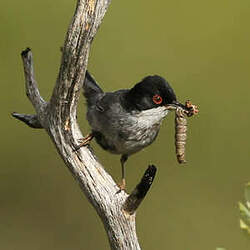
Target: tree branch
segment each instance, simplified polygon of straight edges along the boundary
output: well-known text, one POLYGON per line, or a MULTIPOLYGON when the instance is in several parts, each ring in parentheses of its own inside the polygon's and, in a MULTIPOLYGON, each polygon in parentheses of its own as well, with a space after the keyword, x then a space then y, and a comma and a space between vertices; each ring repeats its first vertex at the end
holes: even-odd
POLYGON ((29 126, 29 127, 34 128, 43 128, 39 120, 38 119, 37 115, 23 114, 21 114, 14 112, 13 111, 12 116, 15 118, 23 122, 29 126))
POLYGON ((23 60, 24 71, 26 88, 26 94, 29 99, 34 107, 36 111, 36 112, 40 112, 40 110, 45 104, 45 102, 41 96, 38 89, 36 80, 35 80, 33 64, 33 59, 32 54, 30 48, 25 49, 27 50, 22 51, 21 56, 23 60))
POLYGON ((61 66, 53 92, 49 102, 45 102, 40 95, 34 76, 32 53, 30 49, 27 49, 22 52, 26 84, 26 92, 28 97, 35 109, 36 115, 31 115, 12 113, 13 117, 17 118, 33 128, 44 128, 47 132, 54 143, 58 152, 66 165, 79 184, 83 192, 94 207, 102 220, 108 236, 111 249, 140 249, 136 233, 135 222, 135 211, 145 196, 152 183, 156 170, 155 166, 150 166, 139 184, 130 196, 124 191, 118 192, 119 188, 111 177, 104 169, 97 160, 90 147, 83 147, 76 151, 74 146, 78 143, 78 139, 83 137, 76 120, 76 109, 82 87, 87 66, 89 52, 92 41, 102 21, 111 0, 78 0, 73 18, 68 30, 62 52, 61 66))
POLYGON ((156 172, 157 169, 156 168, 154 165, 150 165, 146 171, 145 172, 140 182, 126 200, 123 206, 124 211, 131 215, 134 214, 136 210, 139 206, 145 197, 147 193, 153 182, 156 172))

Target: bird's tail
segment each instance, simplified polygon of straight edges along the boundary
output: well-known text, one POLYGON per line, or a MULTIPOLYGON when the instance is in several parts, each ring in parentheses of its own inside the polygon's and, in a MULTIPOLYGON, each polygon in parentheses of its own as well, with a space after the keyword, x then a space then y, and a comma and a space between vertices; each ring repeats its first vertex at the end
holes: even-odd
POLYGON ((100 88, 95 80, 88 71, 86 71, 84 84, 83 85, 83 93, 86 98, 88 107, 89 106, 93 105, 97 102, 96 101, 100 95, 101 94, 103 93, 103 90, 100 88))

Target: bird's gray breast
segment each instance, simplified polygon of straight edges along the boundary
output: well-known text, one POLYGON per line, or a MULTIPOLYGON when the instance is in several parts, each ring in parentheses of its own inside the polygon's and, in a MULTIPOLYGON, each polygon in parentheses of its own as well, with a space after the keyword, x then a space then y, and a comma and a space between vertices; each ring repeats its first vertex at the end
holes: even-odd
POLYGON ((96 134, 96 140, 104 149, 116 154, 127 154, 129 155, 137 152, 149 145, 155 140, 159 131, 162 120, 166 116, 168 112, 165 107, 160 107, 147 110, 128 113, 123 110, 118 106, 114 106, 109 109, 102 112, 95 110, 88 112, 88 119, 91 126, 93 130, 96 134))
POLYGON ((163 119, 167 114, 168 111, 163 107, 158 107, 160 108, 156 108, 139 112, 131 115, 125 119, 121 119, 120 122, 122 128, 120 131, 119 135, 121 139, 119 145, 118 144, 119 151, 127 151, 128 154, 132 154, 138 151, 151 144, 155 140, 157 136, 163 119))

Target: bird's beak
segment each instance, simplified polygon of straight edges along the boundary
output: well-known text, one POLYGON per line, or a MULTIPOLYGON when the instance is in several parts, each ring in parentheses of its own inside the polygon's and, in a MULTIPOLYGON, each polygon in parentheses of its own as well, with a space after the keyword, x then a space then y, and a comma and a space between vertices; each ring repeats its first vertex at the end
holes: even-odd
POLYGON ((182 104, 177 101, 174 101, 170 104, 168 104, 165 106, 168 110, 173 111, 177 109, 179 107, 183 108, 181 109, 186 109, 186 106, 182 104))

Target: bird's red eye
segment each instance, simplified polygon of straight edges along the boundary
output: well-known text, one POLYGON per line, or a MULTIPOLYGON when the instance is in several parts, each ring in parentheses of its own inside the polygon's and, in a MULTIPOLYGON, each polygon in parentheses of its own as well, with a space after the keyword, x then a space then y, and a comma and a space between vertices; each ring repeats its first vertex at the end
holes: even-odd
POLYGON ((156 95, 153 96, 153 102, 156 104, 161 104, 162 102, 162 97, 161 96, 156 94, 156 95))

